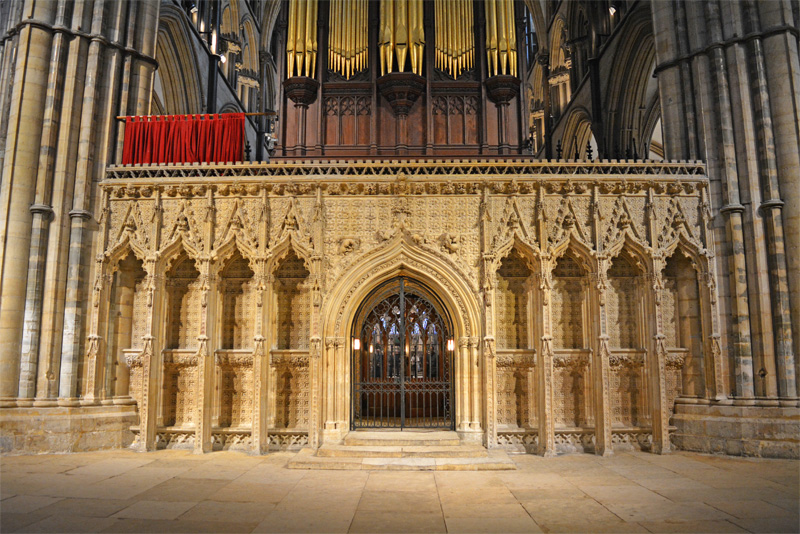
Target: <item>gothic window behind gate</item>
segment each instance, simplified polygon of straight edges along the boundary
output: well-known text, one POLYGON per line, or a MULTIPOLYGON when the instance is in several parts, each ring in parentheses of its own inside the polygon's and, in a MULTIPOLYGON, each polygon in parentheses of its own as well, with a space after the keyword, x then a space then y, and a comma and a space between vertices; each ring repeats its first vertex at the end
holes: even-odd
POLYGON ((352 349, 353 364, 352 428, 403 428, 407 427, 452 428, 454 419, 451 405, 452 383, 451 363, 453 347, 449 324, 439 308, 435 306, 416 282, 404 278, 394 280, 376 290, 359 313, 354 326, 352 349))

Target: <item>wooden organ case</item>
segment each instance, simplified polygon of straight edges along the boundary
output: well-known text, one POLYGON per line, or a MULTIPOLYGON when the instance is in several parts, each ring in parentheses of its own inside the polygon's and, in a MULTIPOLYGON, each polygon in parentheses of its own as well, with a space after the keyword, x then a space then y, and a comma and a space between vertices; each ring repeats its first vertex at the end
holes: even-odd
POLYGON ((520 74, 528 71, 520 29, 525 6, 513 0, 433 0, 287 0, 282 7, 278 43, 284 43, 276 59, 282 80, 279 140, 273 158, 324 157, 488 156, 521 154, 527 137, 524 99, 520 95, 520 74))

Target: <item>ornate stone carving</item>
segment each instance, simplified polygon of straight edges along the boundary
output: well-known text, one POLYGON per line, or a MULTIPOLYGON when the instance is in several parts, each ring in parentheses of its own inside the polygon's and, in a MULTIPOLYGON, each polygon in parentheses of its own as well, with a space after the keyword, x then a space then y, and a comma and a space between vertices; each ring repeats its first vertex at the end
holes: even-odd
MULTIPOLYGON (((457 325, 461 355, 480 340, 480 403, 475 418, 489 417, 485 429, 498 442, 530 449, 553 439, 553 433, 510 432, 508 428, 534 425, 539 412, 557 420, 558 432, 568 435, 563 426, 592 425, 596 361, 607 362, 610 418, 626 428, 646 429, 652 412, 642 396, 650 371, 643 358, 656 332, 642 321, 644 303, 657 303, 664 342, 655 348, 666 369, 666 406, 671 404, 693 355, 678 347, 676 296, 669 275, 659 278, 663 260, 680 247, 699 271, 701 305, 716 305, 716 282, 712 269, 713 243, 705 243, 710 209, 702 164, 561 163, 502 160, 437 162, 413 160, 398 162, 299 162, 290 164, 123 167, 110 167, 102 187, 108 199, 101 221, 107 227, 90 307, 98 325, 109 324, 101 298, 117 265, 131 250, 147 274, 134 280, 131 345, 122 347, 131 369, 131 392, 140 404, 146 404, 152 352, 164 353, 164 385, 162 413, 144 414, 164 421, 160 443, 184 446, 196 427, 198 380, 220 380, 220 427, 212 433, 216 447, 243 445, 255 400, 238 401, 255 395, 253 368, 268 355, 274 403, 259 417, 270 417, 270 447, 296 447, 308 443, 311 377, 316 372, 314 391, 322 391, 329 377, 311 362, 322 362, 322 338, 330 350, 343 346, 359 296, 388 274, 400 272, 435 282, 457 325), (218 374, 198 375, 201 358, 215 354, 218 374), (542 370, 529 349, 533 332, 542 337, 542 370), (502 272, 504 260, 522 251, 518 273, 502 272), (543 305, 547 318, 527 315, 529 297, 543 305), (168 335, 147 338, 153 326, 151 321, 162 321, 168 335), (222 271, 240 253, 239 273, 222 271), (598 343, 592 321, 607 320, 598 343), (544 373, 549 395, 540 390, 540 373, 544 373), (631 265, 620 271, 620 256, 631 265), (590 347, 600 352, 590 361, 590 347)), ((716 319, 702 327, 704 357, 712 358, 718 390, 722 356, 716 319)), ((105 332, 90 331, 86 361, 104 362, 105 332)), ((561 439, 566 447, 589 447, 573 435, 561 439)), ((455 106, 446 113, 469 112, 455 106)))

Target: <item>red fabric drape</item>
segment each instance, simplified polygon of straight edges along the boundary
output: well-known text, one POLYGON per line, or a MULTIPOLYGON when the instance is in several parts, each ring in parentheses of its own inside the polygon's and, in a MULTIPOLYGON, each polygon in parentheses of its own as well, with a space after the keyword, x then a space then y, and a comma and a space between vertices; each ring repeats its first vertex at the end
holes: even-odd
POLYGON ((243 157, 244 133, 244 113, 231 113, 229 114, 157 116, 147 117, 130 117, 126 118, 125 139, 123 149, 123 164, 178 163, 220 163, 241 161, 243 157))

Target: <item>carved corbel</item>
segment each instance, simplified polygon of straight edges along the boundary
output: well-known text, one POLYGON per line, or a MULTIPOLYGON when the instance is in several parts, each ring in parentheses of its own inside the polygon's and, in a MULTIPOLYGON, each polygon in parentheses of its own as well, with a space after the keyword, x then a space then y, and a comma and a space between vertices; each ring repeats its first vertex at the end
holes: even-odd
POLYGON ((496 356, 495 338, 491 336, 487 336, 483 338, 483 354, 485 359, 494 359, 496 356))
POLYGON ((310 353, 311 358, 315 360, 319 359, 321 355, 321 338, 318 336, 312 336, 310 339, 311 348, 310 353))

